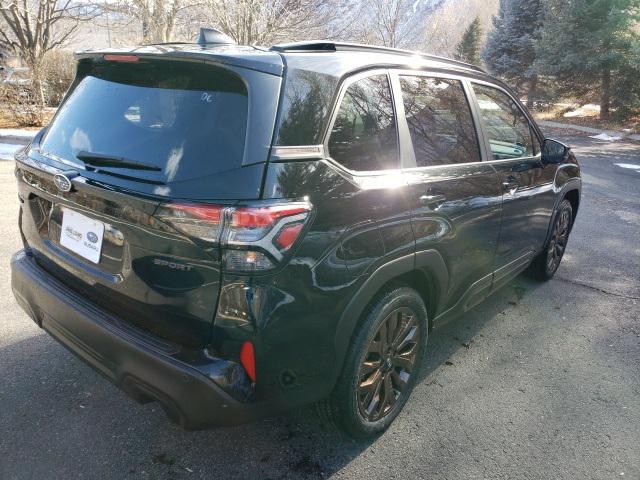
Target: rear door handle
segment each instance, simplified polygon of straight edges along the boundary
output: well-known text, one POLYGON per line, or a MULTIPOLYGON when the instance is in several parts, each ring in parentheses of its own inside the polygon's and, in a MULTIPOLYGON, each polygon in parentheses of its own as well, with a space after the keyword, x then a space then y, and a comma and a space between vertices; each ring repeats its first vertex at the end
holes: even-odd
POLYGON ((426 206, 432 208, 436 208, 446 201, 446 196, 439 194, 437 195, 422 195, 419 199, 421 205, 426 206))
POLYGON ((510 194, 514 194, 515 192, 519 187, 520 186, 517 180, 513 177, 508 177, 502 184, 505 191, 508 191, 510 194))

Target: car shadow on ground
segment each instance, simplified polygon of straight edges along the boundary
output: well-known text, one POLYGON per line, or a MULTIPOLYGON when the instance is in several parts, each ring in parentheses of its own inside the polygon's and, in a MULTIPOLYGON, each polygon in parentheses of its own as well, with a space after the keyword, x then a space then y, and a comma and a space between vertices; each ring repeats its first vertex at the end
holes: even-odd
MULTIPOLYGON (((14 462, 24 463, 23 452, 32 450, 40 445, 48 445, 39 453, 39 462, 20 466, 20 470, 28 477, 37 477, 53 471, 60 478, 72 473, 91 471, 104 464, 112 478, 138 477, 143 473, 157 479, 191 473, 206 477, 216 472, 224 472, 224 478, 323 478, 341 470, 378 440, 356 441, 324 424, 310 407, 297 410, 288 415, 236 427, 194 432, 186 432, 168 421, 157 404, 138 405, 84 365, 43 333, 0 349, 1 402, 0 423, 1 430, 12 434, 0 437, 0 450, 6 468, 14 462)), ((474 339, 483 336, 484 325, 497 319, 539 285, 523 277, 519 278, 468 313, 446 321, 430 334, 428 353, 417 389, 440 388, 437 372, 452 365, 454 360, 473 347, 474 339)), ((386 435, 411 420, 409 408, 405 409, 386 435)), ((28 321, 25 316, 15 321, 28 321)))

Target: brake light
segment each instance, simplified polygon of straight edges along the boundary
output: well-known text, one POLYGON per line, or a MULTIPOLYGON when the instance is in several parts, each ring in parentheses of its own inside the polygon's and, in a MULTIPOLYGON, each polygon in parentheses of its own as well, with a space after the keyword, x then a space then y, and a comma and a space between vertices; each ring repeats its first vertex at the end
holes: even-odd
POLYGON ((140 60, 138 56, 132 55, 110 54, 106 54, 102 57, 105 61, 109 61, 127 63, 136 63, 140 60))
POLYGON ((274 267, 292 247, 300 236, 311 211, 310 205, 306 201, 274 205, 227 207, 219 205, 180 203, 164 204, 159 207, 154 216, 192 238, 211 243, 219 243, 223 248, 225 270, 234 272, 245 273, 268 270, 274 267))

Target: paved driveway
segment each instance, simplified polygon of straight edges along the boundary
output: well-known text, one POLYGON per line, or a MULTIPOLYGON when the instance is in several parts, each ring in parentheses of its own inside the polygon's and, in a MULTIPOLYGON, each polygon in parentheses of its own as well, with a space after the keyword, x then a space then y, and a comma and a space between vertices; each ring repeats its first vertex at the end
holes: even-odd
POLYGON ((16 190, 10 162, 0 162, 0 282, 0 478, 323 478, 540 478, 640 478, 640 146, 626 143, 602 144, 586 138, 570 137, 584 170, 583 203, 562 265, 554 281, 539 285, 522 276, 464 317, 451 321, 433 333, 424 375, 407 407, 388 432, 372 442, 355 442, 328 430, 307 410, 241 427, 187 433, 169 423, 156 405, 138 406, 38 329, 16 305, 10 293, 8 264, 11 253, 19 248, 16 190))

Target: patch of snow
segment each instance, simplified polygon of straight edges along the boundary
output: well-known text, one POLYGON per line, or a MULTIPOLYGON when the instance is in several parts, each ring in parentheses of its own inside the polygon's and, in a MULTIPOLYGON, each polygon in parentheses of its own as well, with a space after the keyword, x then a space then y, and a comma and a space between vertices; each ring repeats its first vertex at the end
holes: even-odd
POLYGON ((620 167, 622 168, 631 169, 636 171, 640 173, 640 165, 635 164, 621 163, 615 163, 615 165, 620 167))
POLYGON ((600 106, 595 104, 586 104, 564 114, 563 117, 569 118, 573 117, 598 116, 600 111, 600 106))
POLYGON ((592 136, 588 137, 591 138, 604 141, 618 141, 622 139, 622 137, 618 136, 612 136, 606 133, 602 133, 597 135, 592 136))
POLYGON ((28 139, 32 138, 36 135, 37 131, 36 130, 16 129, 0 129, 0 137, 6 136, 17 137, 28 139))
POLYGON ((0 160, 13 160, 14 155, 19 149, 24 148, 24 145, 6 144, 0 143, 0 160))

